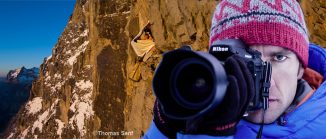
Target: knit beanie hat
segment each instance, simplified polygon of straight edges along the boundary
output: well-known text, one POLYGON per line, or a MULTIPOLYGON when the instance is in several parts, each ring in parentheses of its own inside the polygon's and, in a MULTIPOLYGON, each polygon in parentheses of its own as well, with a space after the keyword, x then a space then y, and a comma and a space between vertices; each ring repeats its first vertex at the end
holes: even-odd
POLYGON ((305 68, 308 62, 308 47, 309 43, 306 26, 303 14, 299 4, 296 0, 221 0, 217 6, 213 15, 210 34, 210 46, 214 44, 217 40, 230 39, 240 39, 249 46, 254 45, 271 45, 286 48, 294 52, 305 68))

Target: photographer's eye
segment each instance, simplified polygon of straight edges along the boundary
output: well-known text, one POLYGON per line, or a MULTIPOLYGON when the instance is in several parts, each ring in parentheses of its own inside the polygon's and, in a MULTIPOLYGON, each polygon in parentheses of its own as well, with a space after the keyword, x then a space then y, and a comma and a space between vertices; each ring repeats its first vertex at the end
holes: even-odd
POLYGON ((273 58, 274 62, 275 61, 281 62, 287 59, 289 57, 282 55, 275 55, 273 58))

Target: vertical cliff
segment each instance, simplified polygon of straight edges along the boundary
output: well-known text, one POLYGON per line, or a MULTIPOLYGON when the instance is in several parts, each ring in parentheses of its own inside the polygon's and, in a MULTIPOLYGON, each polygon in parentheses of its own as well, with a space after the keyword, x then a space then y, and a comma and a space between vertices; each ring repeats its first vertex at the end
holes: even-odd
POLYGON ((19 115, 12 123, 5 136, 9 138, 89 138, 138 138, 147 130, 152 118, 151 111, 154 99, 151 87, 151 81, 153 73, 160 59, 163 52, 177 48, 184 44, 191 44, 195 50, 206 50, 208 46, 208 41, 211 16, 216 4, 214 0, 200 0, 196 1, 182 0, 122 0, 118 1, 98 0, 77 0, 73 13, 64 31, 52 51, 52 55, 45 59, 40 68, 40 77, 33 85, 30 98, 25 107, 20 110, 19 115), (137 57, 129 43, 149 21, 151 25, 150 31, 156 45, 153 53, 145 63, 137 57), (130 80, 130 73, 135 73, 139 76, 137 80, 130 80))
POLYGON ((301 5, 303 9, 305 17, 305 18, 309 32, 310 37, 310 41, 314 43, 318 44, 325 48, 326 48, 326 1, 324 0, 301 0, 301 5))

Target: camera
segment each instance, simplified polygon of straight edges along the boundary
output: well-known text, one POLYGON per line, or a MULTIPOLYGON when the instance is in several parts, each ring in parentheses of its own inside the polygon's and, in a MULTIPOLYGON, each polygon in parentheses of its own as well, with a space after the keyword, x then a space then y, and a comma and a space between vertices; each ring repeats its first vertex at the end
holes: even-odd
POLYGON ((240 39, 227 39, 225 40, 218 41, 211 45, 208 52, 196 52, 192 51, 190 46, 186 46, 165 53, 154 74, 152 85, 153 85, 153 90, 161 106, 163 113, 168 117, 174 119, 185 120, 197 118, 213 110, 222 102, 226 92, 228 84, 227 75, 223 66, 226 59, 233 55, 238 55, 244 60, 248 69, 251 72, 255 87, 254 97, 249 103, 247 111, 257 110, 262 108, 267 110, 268 104, 269 91, 272 68, 270 62, 264 62, 261 58, 261 53, 255 50, 249 49, 240 39))

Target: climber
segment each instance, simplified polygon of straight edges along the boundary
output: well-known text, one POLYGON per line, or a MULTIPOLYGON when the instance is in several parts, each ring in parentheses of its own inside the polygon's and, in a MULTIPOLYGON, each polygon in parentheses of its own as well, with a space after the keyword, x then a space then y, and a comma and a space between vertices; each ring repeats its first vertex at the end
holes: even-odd
POLYGON ((152 50, 154 49, 155 43, 152 37, 150 29, 150 22, 148 22, 140 31, 134 38, 131 42, 131 45, 137 56, 143 60, 141 61, 146 61, 149 56, 145 56, 152 50))
POLYGON ((134 51, 137 56, 137 59, 135 64, 131 70, 131 71, 129 74, 129 79, 130 79, 137 82, 140 80, 141 76, 140 69, 141 62, 146 62, 152 55, 155 49, 155 43, 153 38, 152 35, 150 27, 151 25, 149 21, 139 32, 134 38, 131 42, 131 45, 134 51))
POLYGON ((252 95, 253 82, 251 76, 246 67, 241 59, 235 57, 231 57, 225 62, 225 66, 233 67, 233 69, 239 72, 227 72, 228 75, 235 77, 234 81, 230 83, 223 101, 215 110, 205 115, 197 124, 197 130, 189 132, 186 129, 188 123, 185 121, 168 118, 162 111, 161 103, 156 100, 153 111, 154 119, 143 138, 157 139, 164 138, 252 138, 260 137, 263 138, 326 138, 326 133, 324 127, 326 124, 326 54, 326 50, 314 44, 309 44, 308 33, 303 14, 299 4, 296 0, 276 0, 272 2, 265 0, 221 0, 217 6, 213 15, 210 33, 210 46, 215 44, 217 41, 227 39, 239 39, 252 49, 259 51, 262 55, 262 60, 271 62, 272 68, 271 85, 269 91, 269 107, 265 112, 261 109, 249 112, 244 116, 245 110, 248 106, 248 101, 252 95))

